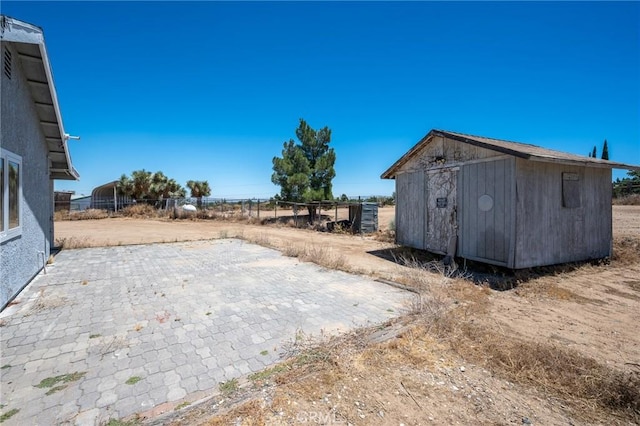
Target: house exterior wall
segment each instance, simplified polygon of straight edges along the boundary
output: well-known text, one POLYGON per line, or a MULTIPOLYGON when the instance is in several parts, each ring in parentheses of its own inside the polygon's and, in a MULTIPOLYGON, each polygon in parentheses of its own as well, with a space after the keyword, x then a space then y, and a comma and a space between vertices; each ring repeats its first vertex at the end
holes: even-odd
POLYGON ((563 165, 559 164, 516 159, 517 220, 516 234, 515 269, 542 265, 546 265, 601 258, 610 255, 612 235, 611 182, 611 169, 563 165), (563 174, 570 174, 578 179, 573 181, 575 193, 569 194, 571 188, 563 186, 563 174), (567 207, 567 203, 574 206, 567 207))
POLYGON ((1 47, 10 49, 14 58, 11 80, 4 73, 0 73, 1 82, 0 121, 0 144, 2 148, 22 157, 22 209, 21 214, 22 234, 14 238, 0 242, 0 306, 4 307, 8 301, 18 293, 43 267, 43 252, 45 262, 49 255, 52 236, 53 192, 53 184, 49 177, 49 164, 47 147, 39 123, 36 110, 16 52, 9 43, 3 43, 1 47))

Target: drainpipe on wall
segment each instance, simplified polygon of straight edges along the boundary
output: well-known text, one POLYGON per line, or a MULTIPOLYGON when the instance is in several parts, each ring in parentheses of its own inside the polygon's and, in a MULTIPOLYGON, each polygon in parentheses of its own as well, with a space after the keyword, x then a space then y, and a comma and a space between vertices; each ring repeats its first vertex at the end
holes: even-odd
POLYGON ((40 254, 42 257, 42 262, 44 273, 47 274, 46 267, 45 252, 43 251, 38 251, 37 254, 40 254))

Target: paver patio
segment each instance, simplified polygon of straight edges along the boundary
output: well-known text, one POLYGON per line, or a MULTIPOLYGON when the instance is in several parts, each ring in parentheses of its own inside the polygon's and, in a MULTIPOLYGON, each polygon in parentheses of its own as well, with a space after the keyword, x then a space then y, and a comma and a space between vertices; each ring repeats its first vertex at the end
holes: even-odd
POLYGON ((293 339, 300 329, 307 334, 345 331, 356 326, 382 322, 401 311, 408 296, 406 292, 366 278, 326 269, 283 256, 276 251, 234 239, 199 242, 97 248, 62 251, 44 275, 40 274, 16 300, 21 301, 0 314, 1 365, 0 414, 18 410, 4 425, 99 424, 149 410, 162 404, 176 405, 184 401, 191 402, 218 391, 219 383, 261 370, 279 361, 283 344, 293 339))

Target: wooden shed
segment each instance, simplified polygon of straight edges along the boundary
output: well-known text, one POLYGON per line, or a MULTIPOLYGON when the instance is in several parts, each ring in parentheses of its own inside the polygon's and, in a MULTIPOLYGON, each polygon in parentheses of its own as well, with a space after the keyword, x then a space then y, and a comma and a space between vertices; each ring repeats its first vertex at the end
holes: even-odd
POLYGON ((637 171, 640 167, 604 160, 573 155, 532 145, 438 130, 432 130, 383 174, 382 179, 396 179, 396 242, 402 245, 515 269, 609 257, 612 249, 612 167, 637 171))

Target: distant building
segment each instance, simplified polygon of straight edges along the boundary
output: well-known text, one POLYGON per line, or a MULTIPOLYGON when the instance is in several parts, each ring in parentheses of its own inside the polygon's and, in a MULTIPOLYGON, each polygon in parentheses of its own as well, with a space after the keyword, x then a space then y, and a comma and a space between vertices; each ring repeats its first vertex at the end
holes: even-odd
POLYGON ((70 207, 71 197, 76 192, 72 191, 54 191, 54 211, 70 211, 70 207))
POLYGON ((515 269, 608 257, 611 253, 612 241, 612 168, 640 170, 638 166, 574 155, 525 144, 433 129, 380 177, 396 180, 396 238, 397 244, 515 269))
POLYGON ((89 208, 90 208, 91 202, 91 197, 90 195, 88 196, 84 196, 72 197, 70 201, 70 211, 83 211, 89 208))
POLYGON ((129 205, 134 203, 134 200, 128 196, 119 195, 117 189, 118 181, 113 181, 94 188, 92 192, 90 208, 112 211, 117 211, 129 205))
POLYGON ((42 29, 30 24, 0 14, 0 53, 2 60, 0 75, 0 183, 0 286, 0 305, 2 309, 42 270, 49 256, 53 238, 54 188, 53 179, 76 180, 80 177, 72 164, 67 144, 67 137, 64 129, 42 29))

